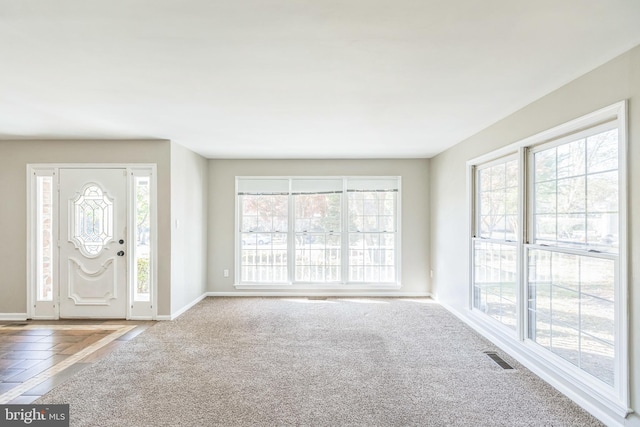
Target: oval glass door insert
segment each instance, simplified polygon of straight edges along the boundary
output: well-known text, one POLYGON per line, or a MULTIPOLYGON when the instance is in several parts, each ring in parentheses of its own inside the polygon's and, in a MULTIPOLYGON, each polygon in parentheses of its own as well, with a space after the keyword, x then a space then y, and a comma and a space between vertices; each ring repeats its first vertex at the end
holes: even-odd
POLYGON ((98 184, 90 183, 84 187, 84 190, 72 201, 73 213, 70 217, 71 223, 69 229, 72 234, 71 239, 79 250, 87 257, 94 257, 100 254, 105 245, 113 238, 114 221, 113 212, 113 201, 105 193, 98 184))

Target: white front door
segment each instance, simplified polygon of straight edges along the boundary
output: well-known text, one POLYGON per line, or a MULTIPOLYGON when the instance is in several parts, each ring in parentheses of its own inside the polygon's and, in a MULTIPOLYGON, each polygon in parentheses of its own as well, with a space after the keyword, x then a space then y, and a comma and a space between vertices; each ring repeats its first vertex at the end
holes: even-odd
POLYGON ((125 169, 59 169, 59 176, 59 238, 60 242, 59 261, 59 317, 64 318, 126 318, 127 290, 127 244, 126 240, 127 210, 127 181, 125 169))

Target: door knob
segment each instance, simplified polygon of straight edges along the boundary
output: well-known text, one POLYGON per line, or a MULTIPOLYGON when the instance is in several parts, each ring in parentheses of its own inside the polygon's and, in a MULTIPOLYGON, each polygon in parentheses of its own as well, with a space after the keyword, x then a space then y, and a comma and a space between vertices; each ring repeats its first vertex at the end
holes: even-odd
POLYGON ((121 250, 122 251, 118 251, 117 254, 119 256, 124 256, 125 252, 121 250))
POLYGON ((120 239, 119 242, 119 244, 124 244, 124 240, 122 239, 120 239))

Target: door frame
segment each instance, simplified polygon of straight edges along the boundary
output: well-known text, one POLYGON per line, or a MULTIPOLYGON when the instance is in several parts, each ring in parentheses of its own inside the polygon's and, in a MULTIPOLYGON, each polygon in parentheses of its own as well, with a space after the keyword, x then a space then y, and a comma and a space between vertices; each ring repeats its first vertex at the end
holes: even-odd
POLYGON ((124 169, 127 177, 126 192, 127 241, 126 250, 128 254, 134 254, 135 224, 135 203, 136 197, 134 189, 136 177, 150 177, 150 262, 149 270, 150 280, 150 301, 142 303, 133 300, 135 281, 133 277, 135 256, 127 256, 126 295, 126 320, 157 320, 157 265, 158 249, 157 222, 157 165, 145 163, 46 163, 44 164, 27 164, 27 272, 26 295, 27 304, 26 311, 28 319, 41 319, 58 320, 60 314, 59 303, 60 293, 59 280, 60 246, 59 225, 59 169, 124 169), (52 288, 53 300, 44 302, 37 301, 37 268, 38 268, 36 235, 37 225, 37 176, 53 176, 52 238, 53 244, 52 254, 53 278, 52 288))

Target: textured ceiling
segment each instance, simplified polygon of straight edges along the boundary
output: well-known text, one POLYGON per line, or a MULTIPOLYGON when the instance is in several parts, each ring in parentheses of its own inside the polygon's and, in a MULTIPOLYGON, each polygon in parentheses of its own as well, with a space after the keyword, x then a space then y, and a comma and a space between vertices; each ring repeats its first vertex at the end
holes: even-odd
POLYGON ((320 1, 292 0, 110 0, 0 0, 0 139, 83 138, 168 138, 210 158, 353 158, 430 157, 640 43, 640 0, 540 0, 533 2, 506 0, 324 0, 320 1))

